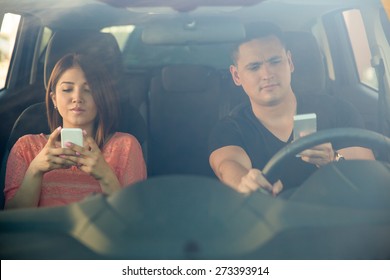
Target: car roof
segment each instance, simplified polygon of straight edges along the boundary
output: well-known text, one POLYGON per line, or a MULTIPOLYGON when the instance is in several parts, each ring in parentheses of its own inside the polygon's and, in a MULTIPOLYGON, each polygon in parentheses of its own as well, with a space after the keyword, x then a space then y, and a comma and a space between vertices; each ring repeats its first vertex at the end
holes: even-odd
POLYGON ((18 1, 6 0, 1 6, 8 11, 13 10, 14 12, 31 14, 37 17, 47 26, 53 29, 62 28, 79 28, 81 23, 84 28, 101 28, 115 24, 141 24, 153 19, 163 17, 173 17, 185 14, 189 16, 220 15, 236 17, 243 23, 259 19, 266 21, 275 21, 286 30, 297 30, 302 29, 321 15, 335 10, 368 5, 381 5, 380 0, 369 1, 359 0, 346 0, 342 1, 334 0, 251 0, 247 1, 237 0, 224 1, 216 0, 189 0, 185 1, 181 0, 159 1, 160 0, 144 1, 112 0, 68 0, 64 1, 52 0, 24 0, 18 1), (117 8, 117 6, 126 7, 125 9, 117 8))

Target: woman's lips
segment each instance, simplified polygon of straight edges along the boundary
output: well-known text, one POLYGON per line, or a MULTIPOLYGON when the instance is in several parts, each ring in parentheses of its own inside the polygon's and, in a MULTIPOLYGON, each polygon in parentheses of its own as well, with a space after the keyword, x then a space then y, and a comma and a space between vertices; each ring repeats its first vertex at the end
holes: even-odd
POLYGON ((79 108, 75 108, 71 109, 72 112, 78 114, 80 114, 84 112, 86 110, 79 108))

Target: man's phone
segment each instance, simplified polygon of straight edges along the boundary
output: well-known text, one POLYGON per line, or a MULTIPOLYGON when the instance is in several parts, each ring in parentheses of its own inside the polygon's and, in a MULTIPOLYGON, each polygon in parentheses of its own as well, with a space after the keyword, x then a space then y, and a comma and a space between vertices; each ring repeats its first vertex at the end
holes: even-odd
POLYGON ((64 149, 66 147, 65 144, 66 142, 70 142, 80 146, 83 146, 83 140, 82 129, 80 128, 62 128, 61 133, 61 145, 64 149))
POLYGON ((311 113, 309 114, 305 114, 295 115, 294 118, 293 139, 296 140, 302 136, 316 132, 317 128, 317 122, 316 115, 315 113, 311 113))

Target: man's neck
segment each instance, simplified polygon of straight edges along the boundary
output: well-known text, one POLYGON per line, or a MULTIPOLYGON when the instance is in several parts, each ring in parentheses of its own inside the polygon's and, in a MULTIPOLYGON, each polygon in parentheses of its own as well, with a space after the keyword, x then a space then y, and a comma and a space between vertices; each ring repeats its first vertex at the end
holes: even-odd
POLYGON ((293 126, 293 117, 296 113, 297 103, 296 97, 292 91, 280 102, 274 105, 261 105, 252 103, 252 109, 257 119, 269 130, 277 137, 283 141, 287 141, 291 133, 293 126))

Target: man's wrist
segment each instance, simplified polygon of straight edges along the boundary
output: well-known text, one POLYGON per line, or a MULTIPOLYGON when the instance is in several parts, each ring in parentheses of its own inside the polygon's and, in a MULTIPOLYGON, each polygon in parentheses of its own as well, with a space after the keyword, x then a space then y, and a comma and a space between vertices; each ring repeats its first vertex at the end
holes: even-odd
POLYGON ((345 160, 344 156, 339 153, 336 151, 334 151, 334 160, 332 160, 336 162, 340 161, 345 160))

